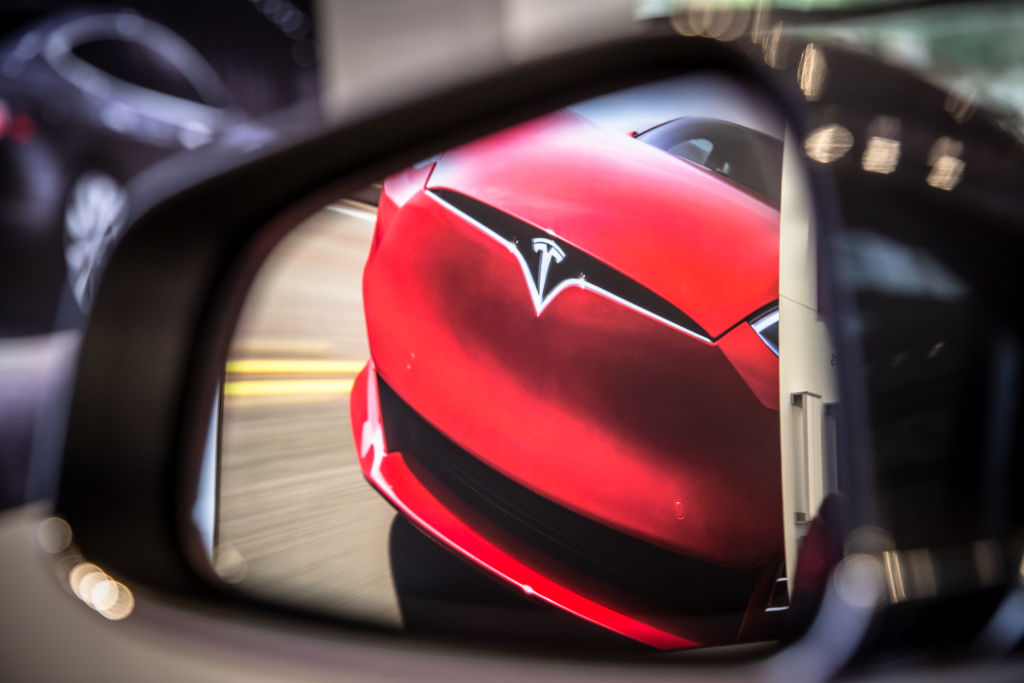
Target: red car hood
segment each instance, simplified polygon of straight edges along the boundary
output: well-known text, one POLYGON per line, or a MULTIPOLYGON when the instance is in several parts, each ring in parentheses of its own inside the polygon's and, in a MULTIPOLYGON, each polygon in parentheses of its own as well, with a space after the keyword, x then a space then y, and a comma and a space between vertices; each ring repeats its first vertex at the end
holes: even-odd
POLYGON ((778 296, 778 211, 711 172, 628 136, 608 131, 569 111, 561 111, 474 142, 444 154, 429 177, 429 189, 455 189, 558 236, 660 295, 698 323, 714 339, 778 296), (607 177, 607 184, 595 187, 594 177, 607 177), (492 159, 493 163, 479 164, 481 158, 492 159))

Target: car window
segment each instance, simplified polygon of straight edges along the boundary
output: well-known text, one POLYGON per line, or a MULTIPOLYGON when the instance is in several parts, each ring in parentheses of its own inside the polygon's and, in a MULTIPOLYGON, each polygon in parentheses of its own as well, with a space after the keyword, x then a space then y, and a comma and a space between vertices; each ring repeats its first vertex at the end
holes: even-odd
POLYGON ((728 178, 773 207, 778 209, 780 195, 782 142, 776 138, 740 125, 714 119, 696 118, 685 118, 668 122, 638 135, 638 139, 728 178))
POLYGON ((71 50, 77 57, 114 77, 132 84, 169 95, 198 102, 205 102, 196 89, 185 75, 170 61, 156 51, 139 43, 122 40, 105 39, 90 41, 76 46, 71 50))
POLYGON ((687 140, 675 145, 666 151, 706 167, 708 163, 708 158, 715 144, 706 138, 696 138, 698 139, 687 140))

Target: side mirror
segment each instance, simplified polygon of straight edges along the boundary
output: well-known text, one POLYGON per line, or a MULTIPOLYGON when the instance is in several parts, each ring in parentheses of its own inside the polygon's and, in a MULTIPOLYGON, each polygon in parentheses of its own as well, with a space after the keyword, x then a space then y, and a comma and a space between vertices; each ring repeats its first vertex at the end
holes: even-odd
MULTIPOLYGON (((913 160, 882 175, 854 143, 878 98, 805 101, 791 72, 771 72, 719 44, 666 38, 642 40, 570 57, 346 127, 221 176, 155 209, 130 233, 111 262, 85 342, 58 510, 71 524, 84 552, 124 579, 204 602, 314 616, 357 627, 404 628, 416 634, 580 644, 605 651, 610 641, 665 649, 796 638, 821 605, 856 615, 859 639, 880 602, 902 603, 999 588, 1008 580, 1019 514, 1004 496, 988 505, 988 495, 1019 475, 1003 444, 971 463, 957 461, 952 446, 979 443, 987 424, 957 397, 983 367, 1012 367, 1017 339, 1006 289, 969 314, 967 304, 996 291, 975 266, 1017 239, 1001 229, 1017 204, 976 207, 967 191, 983 179, 1003 198, 1006 181, 972 156, 964 162, 978 173, 937 189, 913 160), (933 246, 921 224, 936 213, 989 226, 989 239, 966 245, 951 227, 942 231, 959 252, 933 246), (995 550, 970 574, 927 584, 910 565, 947 577, 945 555, 910 553, 948 543, 954 567, 980 542, 995 550), (952 528, 933 524, 915 506, 952 500, 953 474, 972 488, 952 528), (853 594, 836 589, 834 569, 846 557, 868 577, 853 594), (1006 346, 970 346, 982 331, 1004 329, 1006 346), (664 93, 682 87, 700 94, 686 110, 664 93), (927 453, 910 438, 922 423, 927 453)), ((865 69, 920 91, 919 108, 904 112, 937 136, 948 126, 930 119, 935 90, 852 55, 836 53, 828 77, 843 80, 865 69)), ((971 151, 1006 136, 982 119, 960 131, 971 151)), ((907 138, 903 159, 926 158, 920 140, 907 138)), ((982 395, 996 401, 1001 383, 984 380, 982 395)), ((975 608, 972 624, 992 613, 992 601, 975 608)))
POLYGON ((702 75, 657 81, 590 99, 464 144, 389 176, 368 203, 341 196, 304 220, 271 253, 254 280, 227 354, 218 414, 219 448, 203 466, 216 483, 214 515, 204 520, 213 566, 242 590, 420 632, 532 639, 552 620, 575 639, 574 620, 661 650, 769 639, 786 634, 790 584, 805 526, 837 484, 820 435, 790 434, 790 393, 837 399, 829 365, 806 367, 830 356, 823 322, 780 332, 807 304, 780 308, 780 288, 816 292, 816 262, 804 256, 812 228, 800 151, 784 152, 782 115, 765 96, 734 78, 702 75), (833 473, 796 493, 796 459, 814 461, 799 471, 833 473), (786 507, 801 511, 801 523, 784 524, 786 507), (695 140, 705 152, 699 160, 682 152, 695 140), (634 138, 621 135, 629 125, 649 131, 634 138))

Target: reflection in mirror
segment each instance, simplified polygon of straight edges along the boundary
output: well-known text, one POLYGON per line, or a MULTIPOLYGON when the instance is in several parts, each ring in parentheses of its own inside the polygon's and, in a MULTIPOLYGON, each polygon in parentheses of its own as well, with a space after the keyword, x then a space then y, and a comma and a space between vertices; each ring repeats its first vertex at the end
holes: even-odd
POLYGON ((296 226, 267 259, 252 285, 231 343, 208 447, 205 504, 211 562, 220 577, 255 595, 351 619, 426 634, 603 647, 672 649, 774 639, 783 635, 804 574, 813 598, 834 555, 822 516, 836 493, 833 357, 817 303, 816 251, 802 167, 776 110, 754 91, 721 76, 699 76, 652 83, 580 103, 424 160, 360 194, 331 203, 296 226))

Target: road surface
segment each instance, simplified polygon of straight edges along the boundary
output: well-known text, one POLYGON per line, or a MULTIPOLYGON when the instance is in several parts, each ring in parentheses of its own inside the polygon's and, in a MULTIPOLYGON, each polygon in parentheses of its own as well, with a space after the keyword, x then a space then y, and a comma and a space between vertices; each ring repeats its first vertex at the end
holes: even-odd
POLYGON ((225 379, 221 437, 216 565, 223 576, 249 591, 286 602, 389 626, 401 626, 388 558, 387 538, 395 512, 365 481, 358 465, 349 420, 349 394, 354 378, 369 357, 361 299, 361 278, 375 219, 375 207, 345 199, 317 212, 287 236, 262 268, 246 302, 229 354, 225 379))

